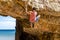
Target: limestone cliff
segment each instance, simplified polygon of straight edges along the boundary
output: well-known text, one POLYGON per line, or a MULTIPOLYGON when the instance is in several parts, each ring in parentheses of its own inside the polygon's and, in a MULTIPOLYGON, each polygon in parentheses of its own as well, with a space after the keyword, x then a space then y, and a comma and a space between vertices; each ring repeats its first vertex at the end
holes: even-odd
MULTIPOLYGON (((26 5, 25 2, 21 0, 6 0, 5 2, 4 0, 0 0, 0 15, 2 15, 2 16, 12 16, 12 17, 17 19, 17 27, 19 25, 20 28, 20 25, 19 24, 21 24, 22 23, 22 25, 21 25, 22 27, 29 27, 29 20, 28 20, 28 17, 26 13, 26 5), (19 21, 19 20, 21 20, 19 21), (21 22, 21 23, 20 23, 21 22)), ((57 33, 57 34, 60 34, 60 11, 56 11, 56 9, 55 8, 49 6, 50 4, 48 4, 48 6, 47 5, 44 7, 44 9, 41 8, 39 10, 37 10, 38 14, 40 14, 41 16, 40 20, 34 25, 37 26, 37 29, 39 29, 38 31, 42 30, 41 31, 47 31, 47 32, 51 32, 51 33, 57 33)), ((27 9, 29 11, 32 10, 32 6, 31 5, 27 5, 27 9)), ((29 33, 32 32, 33 30, 32 31, 30 31, 31 29, 30 30, 26 29, 24 31, 29 33), (28 31, 27 30, 28 30, 28 31)), ((16 40, 18 40, 18 36, 16 40)), ((50 1, 49 3, 53 1, 50 1)), ((59 7, 59 10, 60 10, 60 7, 59 7)), ((54 6, 55 4, 53 4, 54 6)), ((19 30, 17 29, 19 31, 20 29, 19 30)), ((36 29, 33 29, 36 30, 36 29)), ((45 3, 45 1, 44 2, 45 3)), ((27 1, 28 2, 28 1, 27 1)), ((58 10, 58 9, 57 9, 58 10)), ((23 29, 23 28, 22 28, 23 29)), ((34 33, 34 32, 33 32, 34 33)))

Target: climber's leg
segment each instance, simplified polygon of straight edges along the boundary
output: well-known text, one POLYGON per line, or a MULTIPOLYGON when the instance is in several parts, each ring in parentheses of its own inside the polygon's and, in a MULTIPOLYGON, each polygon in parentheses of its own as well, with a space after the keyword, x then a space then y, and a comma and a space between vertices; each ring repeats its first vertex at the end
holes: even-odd
POLYGON ((31 28, 35 27, 34 26, 34 23, 29 22, 31 23, 30 24, 31 28))

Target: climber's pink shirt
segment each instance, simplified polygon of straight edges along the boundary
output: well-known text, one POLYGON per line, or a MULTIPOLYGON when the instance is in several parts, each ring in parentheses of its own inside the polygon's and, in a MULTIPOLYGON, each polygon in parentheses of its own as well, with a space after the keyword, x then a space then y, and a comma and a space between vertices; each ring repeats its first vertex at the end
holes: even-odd
POLYGON ((35 20, 37 13, 36 11, 32 11, 30 14, 30 20, 29 18, 30 22, 34 23, 32 22, 35 22, 35 20))

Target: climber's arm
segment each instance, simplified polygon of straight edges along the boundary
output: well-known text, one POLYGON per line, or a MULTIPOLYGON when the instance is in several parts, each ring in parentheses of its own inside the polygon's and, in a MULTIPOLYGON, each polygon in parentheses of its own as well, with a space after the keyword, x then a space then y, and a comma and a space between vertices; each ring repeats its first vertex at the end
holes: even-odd
POLYGON ((33 12, 31 11, 27 12, 25 12, 29 15, 33 12))

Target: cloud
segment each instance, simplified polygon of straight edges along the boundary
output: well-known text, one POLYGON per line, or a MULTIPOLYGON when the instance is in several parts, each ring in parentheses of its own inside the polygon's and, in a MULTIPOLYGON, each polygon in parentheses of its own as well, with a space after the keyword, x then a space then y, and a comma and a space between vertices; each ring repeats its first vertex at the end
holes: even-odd
POLYGON ((17 20, 9 16, 7 17, 0 16, 0 21, 14 21, 17 20))
POLYGON ((15 29, 16 24, 15 21, 17 21, 13 18, 8 16, 9 17, 0 17, 0 29, 15 29))
POLYGON ((7 21, 3 21, 5 22, 0 22, 0 29, 15 29, 15 24, 16 26, 15 22, 7 21))

